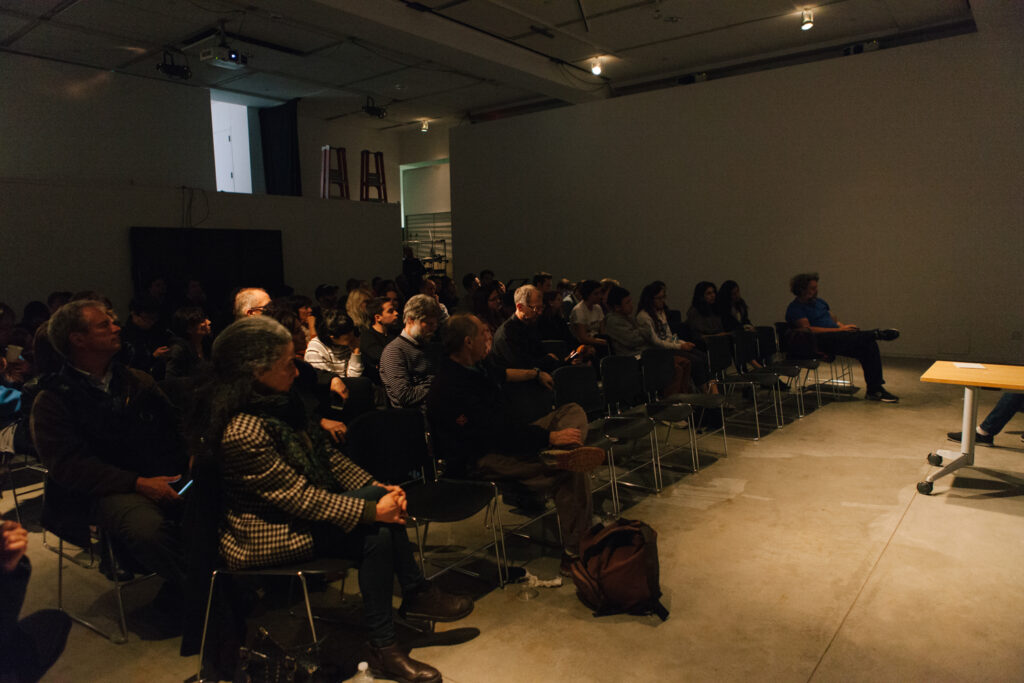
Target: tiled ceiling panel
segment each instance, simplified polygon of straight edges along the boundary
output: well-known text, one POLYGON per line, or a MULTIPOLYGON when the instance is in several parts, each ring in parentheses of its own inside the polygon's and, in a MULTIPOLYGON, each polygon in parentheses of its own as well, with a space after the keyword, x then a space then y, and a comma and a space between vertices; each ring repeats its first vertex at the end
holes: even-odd
POLYGON ((112 40, 104 36, 98 36, 71 29, 55 26, 51 23, 42 23, 17 40, 11 47, 18 51, 71 61, 105 69, 111 69, 152 49, 153 45, 140 40, 134 41, 130 39, 123 41, 112 40))
POLYGON ((70 6, 53 20, 62 25, 70 25, 103 34, 111 34, 119 36, 131 36, 155 45, 170 45, 183 38, 192 35, 215 24, 216 16, 199 12, 177 15, 157 11, 143 5, 128 5, 117 0, 91 0, 70 6))
POLYGON ((477 79, 439 69, 413 68, 353 83, 349 87, 370 92, 378 96, 402 100, 422 97, 432 93, 449 91, 478 83, 477 79))
POLYGON ((518 14, 486 1, 482 0, 472 0, 439 11, 443 15, 497 35, 506 38, 528 32, 531 24, 530 20, 518 14))

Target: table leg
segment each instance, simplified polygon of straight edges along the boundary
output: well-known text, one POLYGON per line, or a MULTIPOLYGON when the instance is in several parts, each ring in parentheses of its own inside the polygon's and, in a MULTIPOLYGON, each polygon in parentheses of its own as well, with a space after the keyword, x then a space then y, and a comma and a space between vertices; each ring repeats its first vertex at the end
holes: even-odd
MULTIPOLYGON (((960 454, 937 471, 927 476, 925 481, 918 485, 918 490, 923 493, 931 492, 930 484, 935 481, 961 468, 973 465, 978 407, 977 402, 977 387, 966 386, 965 391, 960 454)), ((941 450, 936 453, 944 460, 955 453, 949 451, 941 450)))

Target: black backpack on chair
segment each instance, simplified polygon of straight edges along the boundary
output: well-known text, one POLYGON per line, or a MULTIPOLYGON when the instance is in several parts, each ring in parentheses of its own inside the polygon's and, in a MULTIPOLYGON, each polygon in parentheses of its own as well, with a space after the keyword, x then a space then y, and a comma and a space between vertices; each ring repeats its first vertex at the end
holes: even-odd
POLYGON ((625 613, 638 615, 657 614, 663 622, 670 614, 660 601, 661 596, 656 532, 643 521, 620 519, 606 526, 599 524, 592 528, 580 542, 580 556, 572 565, 571 569, 578 596, 582 602, 594 611, 594 616, 625 613))

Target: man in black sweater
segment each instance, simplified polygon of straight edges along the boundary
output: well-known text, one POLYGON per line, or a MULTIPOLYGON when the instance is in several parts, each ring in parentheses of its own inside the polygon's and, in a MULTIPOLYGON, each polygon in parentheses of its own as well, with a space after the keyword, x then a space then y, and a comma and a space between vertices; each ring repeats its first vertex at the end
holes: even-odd
POLYGON ((581 537, 592 526, 592 499, 588 471, 604 463, 605 455, 602 449, 582 446, 587 434, 587 418, 581 406, 569 404, 531 423, 516 422, 508 406, 503 389, 504 382, 536 380, 538 370, 500 369, 485 362, 492 345, 488 327, 475 315, 461 314, 451 317, 445 337, 447 357, 443 359, 427 399, 427 413, 438 451, 444 457, 449 474, 488 480, 517 482, 529 490, 551 494, 558 512, 562 529, 564 571, 576 555, 581 537))

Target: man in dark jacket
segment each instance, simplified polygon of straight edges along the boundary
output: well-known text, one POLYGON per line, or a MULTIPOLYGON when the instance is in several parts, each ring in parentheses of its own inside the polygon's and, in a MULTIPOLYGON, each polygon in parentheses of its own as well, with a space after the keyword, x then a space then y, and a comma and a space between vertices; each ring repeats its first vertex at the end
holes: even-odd
POLYGON ((488 327, 475 315, 461 314, 451 317, 445 337, 445 351, 449 354, 442 362, 427 399, 427 413, 438 451, 445 459, 448 473, 488 480, 517 482, 531 490, 551 493, 562 525, 563 549, 563 568, 567 569, 578 548, 581 537, 592 526, 592 501, 588 471, 604 463, 605 453, 599 448, 582 447, 587 431, 587 418, 581 406, 569 404, 531 423, 521 423, 514 419, 504 396, 503 383, 510 381, 534 381, 537 370, 503 369, 484 363, 492 345, 488 327))
POLYGON ((151 377, 112 360, 121 348, 119 328, 101 301, 81 300, 68 303, 55 313, 48 326, 49 340, 67 361, 60 372, 46 379, 32 409, 31 424, 38 453, 49 471, 47 508, 59 512, 62 522, 96 523, 139 563, 174 584, 183 582, 185 569, 180 550, 177 518, 180 513, 179 497, 172 485, 187 470, 187 459, 170 404, 151 377))

